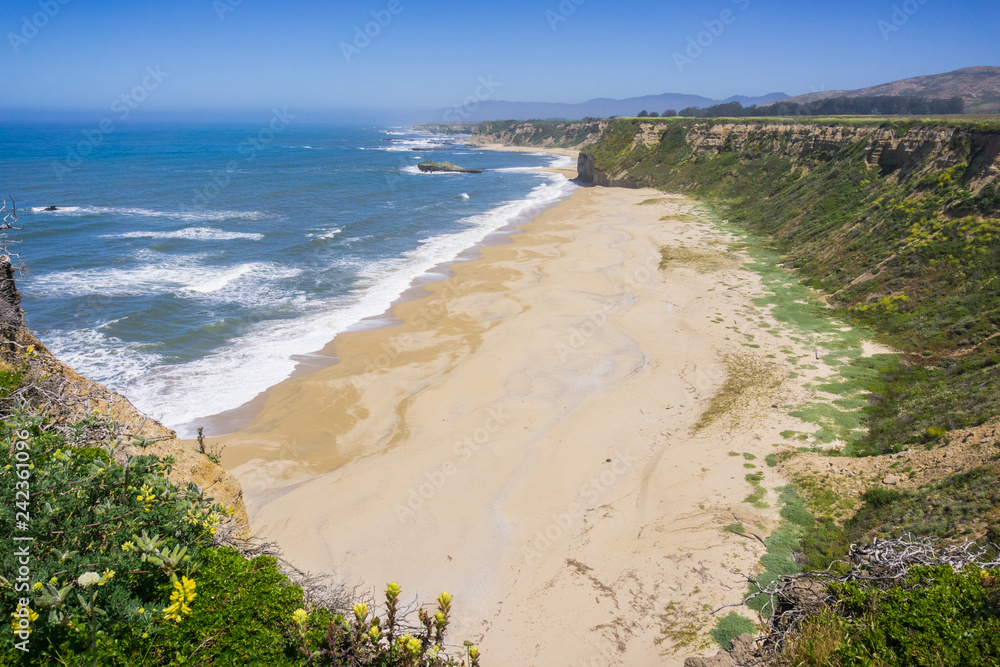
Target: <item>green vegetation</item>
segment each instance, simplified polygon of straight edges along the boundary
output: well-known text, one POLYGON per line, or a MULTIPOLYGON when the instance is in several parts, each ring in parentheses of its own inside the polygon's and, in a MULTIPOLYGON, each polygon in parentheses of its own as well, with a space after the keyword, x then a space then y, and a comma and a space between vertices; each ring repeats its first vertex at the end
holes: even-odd
POLYGON ((775 663, 782 665, 891 666, 928 665, 958 666, 1000 665, 1000 570, 985 571, 970 566, 958 573, 949 566, 913 567, 903 581, 885 591, 857 582, 831 585, 833 599, 826 611, 809 619, 799 634, 775 663))
POLYGON ((514 145, 529 146, 553 145, 568 148, 578 147, 590 137, 599 133, 601 129, 601 122, 597 119, 584 119, 576 122, 533 120, 528 122, 512 121, 485 121, 478 124, 475 134, 502 137, 508 142, 514 145))
MULTIPOLYGON (((813 516, 803 507, 803 501, 792 485, 778 488, 781 523, 764 541, 767 550, 760 560, 762 572, 755 577, 757 585, 751 584, 749 593, 753 594, 765 588, 782 575, 794 574, 801 571, 801 566, 796 562, 793 552, 801 550, 801 539, 804 531, 813 525, 813 516)), ((765 595, 753 599, 747 604, 752 609, 759 612, 767 619, 774 611, 765 595)))
POLYGON ((798 103, 787 101, 779 101, 769 105, 744 107, 737 101, 715 105, 703 108, 689 107, 680 111, 679 116, 704 118, 721 117, 741 117, 778 116, 784 117, 844 115, 854 116, 915 115, 944 115, 965 113, 965 104, 961 97, 946 99, 931 99, 909 96, 881 96, 847 97, 842 96, 819 100, 809 103, 798 103))
MULTIPOLYGON (((879 333, 883 341, 905 353, 904 361, 883 358, 853 364, 855 377, 821 389, 843 394, 840 412, 814 406, 797 415, 822 425, 821 440, 840 438, 853 442, 851 453, 878 454, 929 442, 932 431, 977 425, 1000 412, 1000 300, 1000 229, 998 184, 991 183, 977 193, 964 186, 975 173, 975 147, 966 135, 950 144, 948 162, 940 166, 941 156, 924 156, 903 168, 891 162, 870 167, 866 160, 866 139, 801 156, 781 151, 788 134, 762 121, 746 121, 750 134, 716 152, 694 152, 686 138, 695 121, 663 118, 661 141, 651 147, 635 140, 643 122, 614 120, 592 151, 596 168, 611 174, 624 172, 637 181, 671 191, 687 191, 706 199, 739 227, 768 240, 774 252, 750 246, 765 271, 779 272, 778 261, 799 270, 807 285, 837 298, 816 320, 838 319, 879 333), (847 408, 860 406, 861 390, 871 391, 871 404, 863 407, 871 428, 862 436, 865 424, 847 408)), ((912 130, 938 128, 946 121, 853 120, 901 137, 912 130)), ((808 315, 807 309, 785 307, 802 300, 779 297, 772 306, 776 317, 808 315)), ((998 132, 1000 124, 978 121, 973 126, 947 121, 951 125, 998 132)), ((835 350, 837 360, 857 361, 857 355, 835 350)), ((773 281, 788 284, 787 275, 773 275, 773 281)), ((827 121, 808 119, 822 131, 827 121)), ((699 119, 700 127, 724 121, 699 119)), ((841 119, 828 121, 840 126, 851 124, 841 119)))
MULTIPOLYGON (((355 664, 392 665, 459 664, 444 655, 443 636, 450 612, 450 596, 443 594, 433 612, 419 610, 420 628, 409 635, 396 628, 397 587, 389 586, 384 621, 371 615, 366 603, 334 602, 333 608, 314 603, 278 570, 276 559, 267 555, 248 557, 217 542, 216 533, 232 510, 216 504, 194 485, 176 486, 166 477, 174 461, 150 456, 123 457, 116 427, 94 416, 65 426, 23 405, 15 405, 0 420, 0 434, 7 460, 0 474, 0 533, 14 538, 13 547, 0 550, 0 586, 3 608, 11 615, 13 632, 0 634, 0 665, 93 665, 130 667, 144 665, 326 665, 355 664)), ((478 652, 470 648, 469 664, 477 664, 478 652)))
MULTIPOLYGON (((783 325, 803 332, 824 364, 837 371, 833 379, 813 387, 830 399, 797 408, 793 415, 818 425, 813 444, 842 440, 847 455, 879 455, 938 444, 949 431, 983 424, 1000 414, 1000 197, 995 177, 983 172, 983 141, 995 141, 1000 125, 995 119, 780 119, 783 125, 807 124, 818 134, 877 127, 885 136, 922 140, 909 133, 939 129, 959 130, 935 152, 869 161, 867 134, 807 151, 789 147, 790 134, 762 120, 680 119, 613 120, 591 152, 595 169, 672 192, 688 192, 705 200, 732 223, 724 228, 746 234, 744 246, 772 294, 760 301, 783 325), (718 149, 694 151, 687 136, 733 122, 740 124, 741 135, 728 134, 718 149), (861 341, 874 337, 901 351, 902 357, 883 355, 862 359, 861 341), (651 128, 660 130, 659 144, 637 141, 640 130, 648 137, 651 128), (796 269, 803 282, 789 280, 786 268, 796 269)), ((908 580, 885 592, 859 583, 838 589, 836 604, 808 620, 780 664, 840 665, 995 664, 998 617, 996 575, 933 568, 912 570, 908 580)), ((769 539, 760 584, 799 570, 792 552, 801 550, 803 567, 821 570, 848 553, 849 545, 903 534, 1000 541, 1000 492, 995 484, 1000 464, 991 464, 907 491, 875 487, 856 500, 839 496, 824 477, 812 473, 795 480, 799 490, 780 489, 782 523, 769 539)), ((755 390, 736 386, 742 374, 736 372, 703 420, 725 415, 728 392, 755 390)), ((746 501, 760 502, 759 477, 747 475, 755 491, 746 501)), ((793 357, 787 359, 803 372, 816 366, 793 357)), ((784 438, 809 441, 809 434, 786 431, 784 438)), ((770 467, 782 462, 784 453, 765 458, 770 467)), ((916 474, 900 466, 898 475, 916 474)))
POLYGON ((722 647, 728 650, 731 646, 733 640, 743 634, 749 633, 752 634, 756 632, 757 628, 756 624, 745 617, 740 615, 735 612, 731 613, 719 620, 715 628, 709 632, 712 639, 722 647))

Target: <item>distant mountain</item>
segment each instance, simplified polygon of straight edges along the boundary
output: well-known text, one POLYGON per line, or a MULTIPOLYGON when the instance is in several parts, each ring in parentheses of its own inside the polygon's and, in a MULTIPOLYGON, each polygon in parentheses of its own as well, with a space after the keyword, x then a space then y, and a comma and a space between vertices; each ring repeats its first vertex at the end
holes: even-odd
POLYGON ((612 116, 634 116, 644 110, 660 114, 669 109, 680 110, 687 107, 703 108, 724 102, 739 101, 745 106, 770 102, 788 98, 785 93, 773 93, 759 97, 734 96, 722 101, 696 95, 667 93, 624 99, 598 98, 576 104, 494 101, 490 100, 431 112, 425 120, 451 122, 478 122, 486 120, 518 120, 541 119, 576 120, 588 117, 605 118, 612 116))
POLYGON ((966 103, 966 113, 1000 113, 1000 67, 981 66, 961 69, 948 73, 916 77, 856 90, 838 90, 813 93, 787 98, 787 101, 803 104, 834 97, 909 96, 942 99, 961 97, 966 103))

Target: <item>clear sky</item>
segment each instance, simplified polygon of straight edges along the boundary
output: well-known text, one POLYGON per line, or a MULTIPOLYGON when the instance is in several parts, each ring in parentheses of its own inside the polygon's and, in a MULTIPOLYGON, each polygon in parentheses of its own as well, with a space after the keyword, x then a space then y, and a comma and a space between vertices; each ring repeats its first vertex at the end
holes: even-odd
POLYGON ((3 36, 0 45, 0 109, 107 110, 124 95, 136 114, 182 110, 257 110, 280 106, 301 110, 435 109, 452 106, 477 93, 497 100, 579 102, 596 97, 625 97, 672 92, 698 94, 717 99, 735 94, 758 95, 779 91, 792 95, 818 90, 857 88, 912 76, 944 72, 972 65, 1000 65, 1000 4, 992 0, 840 0, 833 2, 758 0, 715 0, 708 2, 609 0, 356 0, 3 0, 0 15, 3 36))

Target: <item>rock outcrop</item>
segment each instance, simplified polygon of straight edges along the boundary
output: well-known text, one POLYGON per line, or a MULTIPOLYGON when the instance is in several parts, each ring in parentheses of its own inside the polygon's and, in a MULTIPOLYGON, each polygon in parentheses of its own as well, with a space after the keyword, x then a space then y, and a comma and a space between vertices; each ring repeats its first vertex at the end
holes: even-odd
POLYGON ((119 423, 126 442, 140 437, 148 442, 144 447, 126 443, 115 452, 121 458, 151 454, 163 458, 170 456, 176 460, 169 479, 176 484, 196 483, 205 493, 221 503, 234 509, 232 533, 238 536, 248 536, 248 518, 240 485, 230 473, 198 451, 181 444, 173 431, 143 414, 124 397, 101 384, 87 379, 59 360, 26 328, 20 294, 14 282, 14 269, 8 258, 0 256, 0 360, 13 366, 27 365, 25 381, 34 387, 30 396, 33 404, 41 404, 58 421, 74 421, 95 411, 119 423))
POLYGON ((449 162, 442 162, 426 161, 418 164, 418 169, 423 172, 442 172, 465 173, 472 173, 477 174, 482 173, 483 169, 472 169, 464 168, 449 162))
POLYGON ((690 657, 685 660, 684 667, 741 667, 745 665, 751 665, 759 663, 756 655, 757 647, 754 638, 749 634, 743 634, 733 640, 729 651, 720 651, 713 657, 690 657))

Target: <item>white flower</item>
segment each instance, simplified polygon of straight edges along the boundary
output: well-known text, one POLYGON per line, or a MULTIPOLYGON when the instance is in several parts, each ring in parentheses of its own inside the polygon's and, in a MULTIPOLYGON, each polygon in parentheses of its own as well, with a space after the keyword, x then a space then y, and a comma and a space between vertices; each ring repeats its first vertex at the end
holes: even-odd
POLYGON ((95 572, 86 572, 78 577, 78 582, 81 587, 86 588, 92 585, 100 583, 100 575, 95 572))

